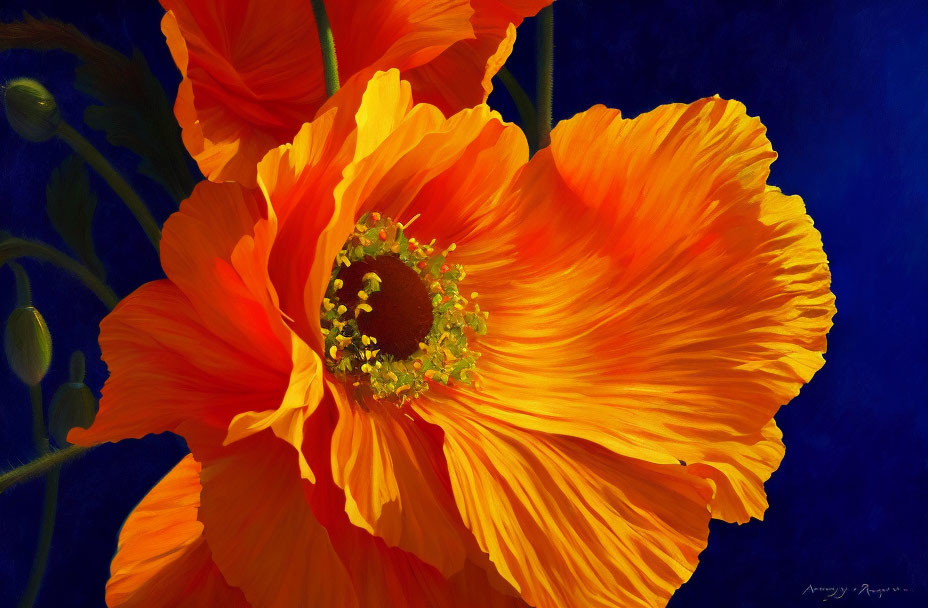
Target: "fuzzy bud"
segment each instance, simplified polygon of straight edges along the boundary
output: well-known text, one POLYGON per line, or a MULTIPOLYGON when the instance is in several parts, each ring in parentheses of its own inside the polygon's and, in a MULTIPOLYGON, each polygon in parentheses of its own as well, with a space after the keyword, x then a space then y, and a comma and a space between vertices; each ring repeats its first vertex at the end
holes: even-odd
POLYGON ((51 337, 44 319, 35 306, 20 306, 13 310, 7 320, 4 335, 4 343, 7 360, 14 373, 25 383, 30 386, 39 384, 48 370, 51 361, 52 349, 51 337))
POLYGON ((26 78, 19 78, 6 83, 4 94, 4 103, 6 115, 10 125, 20 136, 29 141, 36 142, 46 141, 54 136, 61 120, 59 108, 52 94, 41 84, 34 80, 26 78))
POLYGON ((68 432, 72 429, 78 427, 86 429, 90 427, 94 420, 98 407, 97 400, 90 389, 84 383, 84 355, 77 350, 71 357, 71 368, 70 381, 60 386, 52 398, 49 414, 49 430, 59 446, 66 446, 68 432))

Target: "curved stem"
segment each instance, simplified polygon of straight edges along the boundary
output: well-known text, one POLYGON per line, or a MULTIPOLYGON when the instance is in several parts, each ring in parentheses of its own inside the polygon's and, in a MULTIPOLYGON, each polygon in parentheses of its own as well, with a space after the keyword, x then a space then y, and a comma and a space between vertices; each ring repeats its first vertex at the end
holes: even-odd
POLYGON ((44 418, 41 385, 37 384, 29 386, 31 404, 33 416, 33 438, 36 449, 40 456, 48 455, 50 449, 50 445, 44 418))
MULTIPOLYGON (((44 501, 41 521, 33 565, 24 594, 19 604, 20 608, 30 608, 34 605, 45 571, 53 534, 56 516, 60 469, 60 464, 50 469, 46 475, 44 501)), ((48 456, 50 449, 49 439, 44 419, 41 385, 30 385, 30 394, 33 413, 33 427, 35 446, 41 457, 48 456)))
POLYGON ((72 460, 88 451, 87 447, 73 445, 60 450, 55 450, 28 463, 0 475, 0 494, 11 487, 38 477, 68 461, 72 460))
POLYGON ((17 295, 17 307, 23 307, 32 306, 31 285, 28 276, 20 265, 11 261, 8 265, 13 272, 15 276, 17 295))
POLYGON ((65 122, 61 121, 57 130, 57 135, 63 140, 93 168, 104 179, 127 206, 143 229, 157 252, 159 248, 161 232, 159 227, 145 204, 126 181, 92 144, 65 122))
POLYGON ((552 123, 553 72, 554 55, 553 50, 553 6, 549 5, 539 12, 537 20, 536 55, 536 62, 537 66, 536 77, 537 141, 539 148, 547 147, 550 143, 550 134, 552 123))
POLYGON ((496 75, 496 77, 504 86, 515 104, 520 116, 521 123, 529 141, 530 150, 532 154, 538 149, 537 142, 537 131, 536 126, 537 114, 531 99, 515 77, 506 67, 502 67, 496 75))
POLYGON ((330 24, 323 0, 311 0, 312 6, 317 27, 322 55, 325 84, 327 96, 331 97, 340 87, 335 46, 330 24))
POLYGON ((75 276, 81 281, 93 292, 108 309, 112 310, 118 301, 117 297, 110 287, 84 265, 55 248, 40 242, 12 237, 0 240, 0 264, 21 257, 30 257, 50 262, 75 276))
POLYGON ((19 604, 20 608, 31 608, 34 604, 45 572, 50 551, 56 516, 60 473, 60 466, 56 466, 46 474, 43 512, 33 567, 23 596, 19 604))

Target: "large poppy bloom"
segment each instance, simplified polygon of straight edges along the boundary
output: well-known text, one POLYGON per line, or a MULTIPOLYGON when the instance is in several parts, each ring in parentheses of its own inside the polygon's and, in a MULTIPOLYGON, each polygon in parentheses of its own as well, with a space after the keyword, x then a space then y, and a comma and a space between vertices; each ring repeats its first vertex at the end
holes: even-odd
POLYGON ((695 570, 711 516, 735 523, 762 516, 767 505, 763 486, 785 452, 773 415, 819 370, 834 309, 826 256, 802 201, 765 184, 774 155, 762 124, 737 102, 713 98, 661 107, 631 120, 600 105, 556 125, 550 146, 529 159, 524 135, 482 104, 446 118, 436 107, 412 102, 411 87, 393 70, 340 90, 288 144, 270 151, 257 167, 259 189, 203 181, 165 225, 161 253, 166 279, 145 285, 122 301, 101 324, 100 344, 110 371, 94 426, 72 431, 68 440, 85 445, 166 431, 184 435, 192 451, 139 505, 124 525, 106 594, 109 606, 458 606, 617 607, 662 605, 695 570), (436 324, 420 327, 421 292, 436 324))
MULTIPOLYGON (((182 76, 174 111, 183 130, 183 140, 205 176, 214 181, 237 181, 253 187, 257 162, 272 148, 291 141, 304 122, 310 121, 326 98, 318 36, 310 0, 160 0, 167 12, 161 26, 182 76)), ((447 114, 484 102, 492 89, 491 80, 512 50, 517 25, 553 0, 340 0, 325 2, 336 44, 340 75, 344 82, 355 76, 366 82, 375 71, 396 67, 412 85, 415 100, 436 105, 447 114)))

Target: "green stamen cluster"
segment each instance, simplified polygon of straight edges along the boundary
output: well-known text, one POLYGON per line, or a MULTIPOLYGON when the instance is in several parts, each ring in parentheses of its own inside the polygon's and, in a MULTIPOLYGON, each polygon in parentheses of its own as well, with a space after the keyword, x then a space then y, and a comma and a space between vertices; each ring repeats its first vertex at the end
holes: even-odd
POLYGON ((426 245, 404 235, 404 225, 373 212, 362 217, 336 257, 327 291, 320 310, 322 330, 325 341, 326 365, 336 376, 358 387, 368 387, 374 400, 386 399, 402 403, 427 391, 430 381, 446 384, 456 381, 470 384, 473 379, 469 372, 474 369, 479 354, 467 349, 467 330, 481 335, 486 333, 487 312, 481 312, 478 304, 470 302, 479 294, 471 293, 469 299, 462 296, 458 288, 466 273, 461 265, 447 263, 446 258, 455 248, 454 243, 439 253, 434 240, 426 245), (416 351, 406 359, 398 360, 378 347, 376 336, 363 335, 358 325, 359 315, 376 314, 368 302, 369 296, 381 290, 381 278, 373 271, 364 275, 357 302, 352 309, 340 301, 337 294, 344 284, 338 275, 353 263, 375 259, 380 256, 394 256, 415 272, 427 287, 432 306, 432 326, 416 351))

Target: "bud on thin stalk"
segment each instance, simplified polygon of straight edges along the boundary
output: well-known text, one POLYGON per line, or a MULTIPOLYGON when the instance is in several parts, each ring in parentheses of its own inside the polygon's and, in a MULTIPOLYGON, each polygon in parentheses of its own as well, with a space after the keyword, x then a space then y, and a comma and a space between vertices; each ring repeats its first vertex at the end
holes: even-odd
POLYGON ((55 136, 61 120, 60 111, 52 94, 41 84, 33 79, 23 78, 18 78, 7 83, 4 88, 4 104, 6 116, 10 125, 20 136, 29 141, 36 142, 44 142, 55 136))
POLYGON ((44 319, 39 311, 32 305, 30 284, 26 273, 18 264, 10 263, 16 277, 18 306, 8 317, 4 332, 4 343, 6 358, 12 370, 26 384, 32 386, 38 385, 47 372, 51 361, 52 347, 51 337, 44 319))

